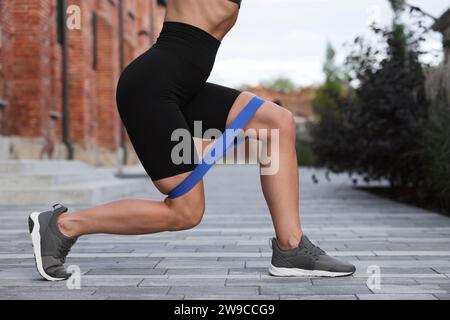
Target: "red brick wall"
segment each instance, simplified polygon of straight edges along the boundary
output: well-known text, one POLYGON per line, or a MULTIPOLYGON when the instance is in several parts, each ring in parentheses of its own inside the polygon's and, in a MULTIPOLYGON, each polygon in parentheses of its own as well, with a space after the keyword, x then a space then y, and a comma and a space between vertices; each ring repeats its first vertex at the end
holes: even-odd
MULTIPOLYGON (((9 23, 10 19, 9 18, 7 19, 4 15, 5 10, 4 10, 2 5, 0 5, 0 99, 4 98, 5 94, 5 89, 4 84, 5 86, 4 76, 5 78, 4 69, 4 59, 3 55, 4 49, 2 48, 6 45, 5 41, 5 37, 9 28, 7 22, 9 23)), ((0 124, 0 129, 1 127, 1 122, 0 124)), ((0 133, 1 135, 1 130, 0 133)))
POLYGON ((98 17, 98 54, 97 77, 97 103, 96 108, 97 114, 98 142, 100 146, 110 151, 115 151, 120 142, 119 119, 115 106, 115 89, 118 79, 120 70, 117 61, 119 61, 118 44, 118 40, 116 36, 117 32, 116 22, 117 18, 109 20, 101 12, 98 17), (114 39, 113 41, 108 39, 114 39))
MULTIPOLYGON (((28 0, 6 1, 0 0, 0 29, 2 41, 0 48, 0 98, 7 99, 9 106, 6 111, 0 134, 23 137, 41 137, 45 131, 51 111, 62 112, 62 47, 57 41, 56 10, 56 0, 28 0)), ((82 149, 94 146, 112 152, 118 149, 120 141, 120 122, 115 103, 115 91, 120 72, 119 39, 119 0, 68 0, 68 5, 75 4, 81 7, 81 30, 68 30, 69 62, 69 90, 71 138, 76 145, 82 149), (95 10, 97 14, 97 45, 98 63, 93 69, 93 39, 92 14, 95 10)), ((157 0, 124 0, 125 36, 125 52, 127 64, 151 46, 162 25, 161 16, 162 8, 156 4, 157 0)), ((61 143, 62 137, 62 124, 60 120, 56 130, 56 135, 61 143)))
POLYGON ((312 105, 312 101, 315 97, 316 89, 312 88, 303 88, 297 89, 289 93, 284 93, 275 91, 269 88, 262 86, 257 86, 244 89, 247 90, 257 95, 266 100, 273 101, 281 102, 282 106, 291 111, 294 115, 301 116, 308 119, 312 119, 314 115, 312 105))
POLYGON ((50 97, 51 85, 50 77, 51 73, 50 62, 51 45, 50 41, 51 25, 52 21, 48 19, 52 12, 52 1, 48 0, 44 1, 2 1, 2 25, 3 29, 2 68, 2 79, 4 84, 3 95, 9 101, 9 106, 6 110, 3 125, 3 133, 11 135, 28 136, 40 136, 43 128, 48 120, 48 113, 52 102, 50 97))
POLYGON ((93 117, 93 110, 96 104, 96 96, 92 93, 96 91, 95 72, 92 68, 92 38, 91 17, 94 1, 70 0, 67 5, 75 4, 81 7, 81 30, 68 30, 69 62, 69 77, 70 115, 71 137, 73 142, 84 147, 88 142, 93 130, 91 128, 95 123, 93 117))

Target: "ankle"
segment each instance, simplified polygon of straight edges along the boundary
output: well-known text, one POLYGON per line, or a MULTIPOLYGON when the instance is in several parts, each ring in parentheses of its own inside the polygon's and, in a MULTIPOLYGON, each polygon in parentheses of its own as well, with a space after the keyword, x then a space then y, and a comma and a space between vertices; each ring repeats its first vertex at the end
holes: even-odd
POLYGON ((284 239, 277 239, 279 247, 283 250, 290 250, 294 249, 298 247, 301 241, 302 235, 302 233, 299 234, 301 235, 293 235, 284 239))
POLYGON ((68 213, 64 213, 58 217, 57 225, 61 233, 65 236, 71 238, 75 238, 79 236, 76 231, 75 224, 72 218, 68 213))

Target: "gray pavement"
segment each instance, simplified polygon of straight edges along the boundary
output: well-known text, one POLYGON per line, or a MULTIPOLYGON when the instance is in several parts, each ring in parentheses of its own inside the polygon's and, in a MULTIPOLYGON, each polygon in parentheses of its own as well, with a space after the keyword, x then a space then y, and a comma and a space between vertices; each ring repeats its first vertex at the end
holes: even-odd
MULTIPOLYGON (((267 272, 270 260, 268 240, 273 234, 270 216, 261 193, 257 166, 218 166, 206 178, 207 198, 207 210, 202 224, 194 230, 141 236, 92 235, 81 238, 66 261, 68 265, 78 266, 81 271, 80 289, 68 289, 67 283, 53 283, 41 281, 35 269, 26 223, 28 211, 42 208, 0 206, 0 299, 262 299, 450 299, 450 218, 378 197, 353 188, 346 176, 333 176, 331 182, 326 182, 322 172, 316 172, 321 183, 315 185, 310 177, 315 171, 308 169, 301 169, 301 212, 304 229, 310 238, 331 254, 353 263, 358 267, 354 277, 333 279, 279 278, 270 277, 267 272), (375 287, 366 285, 370 270, 381 270, 380 285, 375 287)), ((163 199, 149 183, 148 191, 135 195, 144 198, 163 199)))

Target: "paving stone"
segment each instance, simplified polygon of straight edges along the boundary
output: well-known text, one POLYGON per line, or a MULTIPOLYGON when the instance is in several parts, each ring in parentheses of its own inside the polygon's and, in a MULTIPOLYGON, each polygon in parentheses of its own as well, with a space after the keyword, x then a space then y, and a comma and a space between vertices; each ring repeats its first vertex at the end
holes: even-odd
POLYGON ((265 285, 261 285, 260 290, 261 294, 268 294, 291 295, 328 295, 332 294, 345 295, 371 293, 367 286, 363 285, 352 285, 330 286, 317 286, 298 284, 294 286, 281 284, 273 285, 263 284, 265 285))
POLYGON ((143 278, 132 279, 126 278, 95 278, 91 276, 82 276, 81 279, 81 286, 94 287, 117 286, 127 286, 125 287, 134 286, 138 286, 140 282, 142 282, 143 278))
POLYGON ((354 295, 280 295, 280 300, 357 300, 357 297, 354 295))
MULTIPOLYGON (((170 268, 166 270, 165 274, 170 275, 188 275, 197 274, 199 270, 195 268, 191 268, 175 269, 170 268)), ((215 269, 209 268, 211 269, 203 269, 201 273, 203 275, 227 275, 229 269, 225 268, 219 268, 215 269)))
POLYGON ((223 294, 213 294, 209 295, 199 294, 188 294, 183 298, 186 300, 240 300, 271 301, 279 300, 279 296, 277 295, 257 295, 237 294, 231 294, 227 295, 223 294))
POLYGON ((268 278, 256 279, 233 279, 231 278, 226 280, 226 286, 257 286, 277 284, 291 286, 304 286, 306 287, 311 286, 311 280, 307 278, 284 278, 266 277, 268 278))
POLYGON ((140 287, 155 286, 190 286, 194 292, 199 287, 205 286, 205 281, 207 281, 208 285, 223 286, 225 285, 225 278, 213 278, 213 277, 205 279, 201 279, 191 278, 186 277, 184 278, 178 278, 156 279, 144 279, 139 285, 140 287))
POLYGON ((406 294, 358 294, 357 296, 359 300, 437 300, 437 299, 434 295, 430 294, 410 294, 404 293, 406 294))
MULTIPOLYGON (((300 205, 305 233, 332 255, 356 265, 358 272, 351 278, 278 278, 268 275, 271 253, 267 240, 273 236, 271 218, 259 186, 258 168, 251 166, 219 166, 208 175, 205 182, 208 193, 205 217, 200 226, 192 230, 137 236, 91 235, 80 238, 67 261, 67 265, 77 265, 82 269, 81 290, 68 290, 65 282, 53 283, 41 281, 35 269, 26 223, 29 208, 0 205, 0 299, 97 299, 101 300, 132 299, 152 300, 165 299, 179 300, 184 299, 204 300, 211 299, 287 300, 408 299, 449 299, 450 283, 450 218, 377 196, 354 188, 345 175, 332 175, 331 182, 315 184, 310 180, 313 172, 324 182, 323 172, 302 168, 300 205), (381 267, 381 290, 370 290, 367 286, 367 268, 374 265, 381 267)), ((156 195, 144 190, 134 195, 139 198, 150 198, 156 195)), ((81 205, 74 210, 82 209, 81 205)))
POLYGON ((176 300, 174 301, 182 300, 184 299, 184 295, 138 295, 128 294, 124 294, 122 295, 102 296, 105 300, 151 300, 149 301, 156 300, 176 300))
MULTIPOLYGON (((230 295, 237 296, 244 295, 242 296, 255 295, 259 295, 259 287, 240 287, 238 286, 234 287, 216 286, 212 286, 206 285, 208 286, 201 286, 196 288, 194 293, 192 287, 188 286, 182 286, 172 287, 169 292, 171 294, 182 294, 189 295, 193 294, 198 295, 203 295, 206 297, 209 295, 230 295)), ((268 295, 274 295, 273 294, 268 295)))
POLYGON ((250 274, 257 275, 264 274, 268 274, 268 269, 267 267, 263 268, 265 267, 261 268, 230 268, 229 270, 229 274, 232 275, 243 275, 250 274))
POLYGON ((96 295, 108 297, 119 296, 128 296, 132 295, 137 296, 144 295, 151 296, 163 295, 163 296, 167 294, 170 288, 162 286, 154 287, 146 287, 126 286, 118 287, 120 286, 114 287, 101 287, 97 288, 93 294, 96 295))
POLYGON ((85 274, 89 275, 160 275, 164 274, 166 270, 162 269, 140 268, 129 268, 124 267, 120 268, 101 268, 91 269, 85 274))
POLYGON ((381 285, 381 288, 376 290, 371 290, 377 294, 384 294, 382 293, 389 294, 443 294, 447 293, 445 289, 442 288, 438 285, 421 285, 381 285))

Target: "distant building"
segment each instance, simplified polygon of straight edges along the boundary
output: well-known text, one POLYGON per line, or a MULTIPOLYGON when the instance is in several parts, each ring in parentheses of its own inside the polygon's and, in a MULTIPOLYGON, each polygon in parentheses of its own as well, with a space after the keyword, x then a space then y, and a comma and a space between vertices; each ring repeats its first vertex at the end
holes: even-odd
POLYGON ((126 145, 131 162, 134 156, 129 142, 122 130, 115 102, 116 85, 122 68, 154 43, 162 27, 165 1, 159 0, 128 1, 124 0, 98 0, 94 1, 74 0, 24 0, 20 1, 0 1, 0 159, 38 158, 52 153, 57 158, 66 158, 71 155, 75 158, 97 164, 117 164, 119 147, 126 145), (72 30, 65 27, 68 17, 76 17, 77 11, 73 5, 80 7, 81 28, 72 30))

